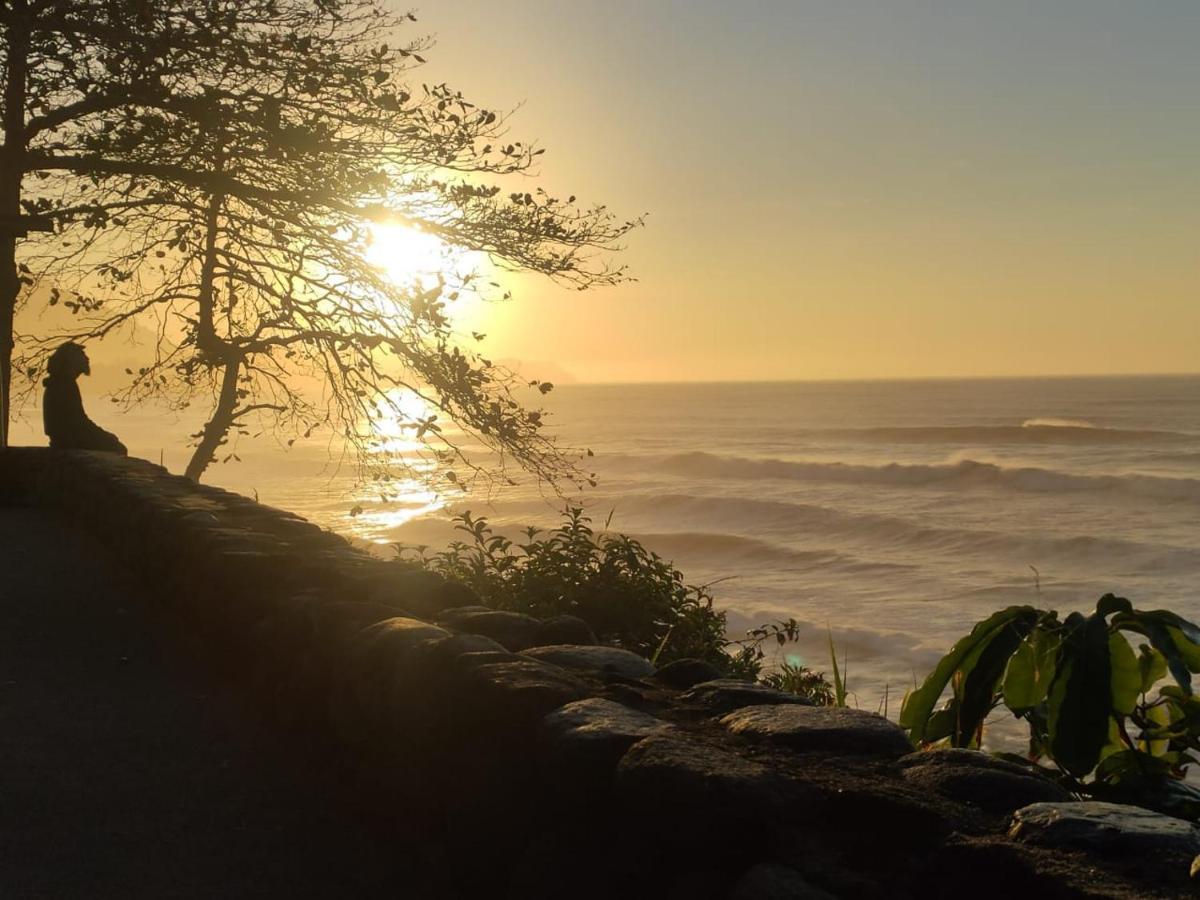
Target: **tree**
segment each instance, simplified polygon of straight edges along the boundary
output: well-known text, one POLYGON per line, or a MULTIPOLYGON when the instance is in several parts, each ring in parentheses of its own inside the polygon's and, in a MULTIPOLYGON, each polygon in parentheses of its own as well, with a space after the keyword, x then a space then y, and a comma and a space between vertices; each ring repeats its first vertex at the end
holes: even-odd
MULTIPOLYGON (((272 0, 163 0, 1 0, 0 5, 0 70, 3 76, 3 145, 0 150, 0 445, 6 444, 12 383, 13 317, 20 300, 34 285, 39 273, 18 257, 18 239, 29 229, 60 229, 85 210, 90 224, 106 213, 146 199, 109 197, 95 170, 81 167, 88 137, 119 134, 130 118, 170 97, 175 87, 212 68, 212 59, 229 30, 232 14, 242 27, 268 27, 313 14, 293 5, 282 12, 272 0)), ((113 140, 109 163, 120 167, 124 161, 119 141, 113 140)))
POLYGON ((38 268, 59 278, 50 302, 62 301, 79 317, 76 328, 32 343, 24 364, 34 369, 41 354, 65 337, 100 338, 147 317, 157 324, 153 359, 136 373, 124 397, 131 402, 160 395, 178 408, 209 397, 213 407, 187 471, 198 479, 230 434, 253 420, 302 434, 332 424, 365 459, 386 468, 390 456, 377 452, 373 418, 402 417, 416 436, 435 442, 421 469, 458 480, 452 462, 479 469, 437 419, 438 410, 486 448, 552 481, 572 468, 541 428, 542 412, 522 406, 517 376, 461 345, 444 307, 463 291, 493 291, 478 272, 449 267, 435 282, 396 283, 366 260, 373 222, 402 222, 436 236, 449 247, 483 253, 502 266, 538 272, 582 288, 619 281, 624 273, 596 260, 593 251, 611 249, 636 222, 618 222, 602 207, 581 209, 539 191, 508 191, 477 181, 480 174, 501 179, 529 173, 542 151, 507 139, 505 117, 475 106, 446 85, 409 85, 412 69, 423 62, 421 42, 393 43, 399 22, 372 0, 317 5, 297 0, 291 16, 241 25, 232 11, 225 21, 221 69, 191 67, 165 94, 128 109, 119 129, 86 129, 75 137, 76 153, 36 153, 38 164, 85 177, 84 196, 56 210, 83 232, 66 252, 56 243, 37 256, 38 268), (402 399, 415 393, 436 411, 415 416, 402 399), (319 384, 323 397, 303 388, 319 384))

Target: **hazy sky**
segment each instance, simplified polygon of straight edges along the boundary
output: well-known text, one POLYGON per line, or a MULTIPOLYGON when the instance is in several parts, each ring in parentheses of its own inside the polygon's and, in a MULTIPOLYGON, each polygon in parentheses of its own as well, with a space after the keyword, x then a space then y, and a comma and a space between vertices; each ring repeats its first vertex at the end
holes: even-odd
POLYGON ((524 104, 514 120, 513 137, 538 139, 547 149, 540 183, 557 193, 605 202, 622 215, 651 214, 623 256, 640 281, 587 295, 524 282, 517 301, 487 314, 492 354, 557 363, 584 380, 801 378, 1200 371, 1200 4, 1194 0, 870 0, 747 0, 737 3, 702 0, 431 0, 417 9, 420 29, 439 40, 422 78, 450 81, 483 104, 503 108, 524 104))

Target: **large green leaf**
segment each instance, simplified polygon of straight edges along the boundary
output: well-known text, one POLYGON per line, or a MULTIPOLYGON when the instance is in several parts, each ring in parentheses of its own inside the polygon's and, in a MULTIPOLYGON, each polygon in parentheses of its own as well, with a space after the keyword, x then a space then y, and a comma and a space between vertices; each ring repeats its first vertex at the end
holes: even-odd
POLYGON ((1186 659, 1181 655, 1179 646, 1171 635, 1159 612, 1135 612, 1131 614, 1119 614, 1113 618, 1113 625, 1118 629, 1132 631, 1143 635, 1148 638, 1153 648, 1163 655, 1168 669, 1175 680, 1186 693, 1191 693, 1191 670, 1186 659))
POLYGON ((1112 710, 1111 666, 1108 628, 1104 615, 1096 614, 1084 620, 1074 613, 1067 621, 1068 631, 1063 641, 1058 673, 1048 699, 1048 721, 1051 751, 1056 762, 1075 777, 1083 777, 1095 767, 1107 742, 1109 720, 1112 710))
POLYGON ((1097 782, 1118 783, 1131 777, 1149 773, 1165 777, 1169 769, 1164 761, 1142 751, 1128 749, 1124 749, 1105 758, 1096 769, 1095 778, 1097 782))
POLYGON ((1010 660, 1006 670, 1003 685, 1004 702, 1014 714, 1021 715, 1044 700, 1053 680, 1060 639, 1054 633, 1041 629, 1035 629, 1023 640, 1010 660))
POLYGON ((1171 625, 1167 625, 1166 630, 1187 667, 1192 673, 1200 672, 1200 646, 1188 638, 1183 630, 1171 625))
MULTIPOLYGON (((910 730, 910 739, 918 745, 924 740, 929 720, 935 706, 952 678, 961 670, 968 657, 978 660, 984 644, 992 640, 1014 621, 1031 615, 1038 616, 1038 611, 1028 606, 1017 606, 1001 610, 977 624, 967 636, 959 640, 928 676, 920 687, 909 694, 904 702, 899 719, 900 726, 910 730)), ((965 678, 970 672, 964 672, 965 678)))
POLYGON ((1127 639, 1119 631, 1110 633, 1108 637, 1111 672, 1111 684, 1112 706, 1115 711, 1123 715, 1130 715, 1134 710, 1139 696, 1142 692, 1142 676, 1137 657, 1127 639))
POLYGON ((1038 611, 1030 609, 1014 617, 998 628, 990 640, 981 643, 970 666, 964 666, 965 676, 955 698, 955 706, 957 713, 956 730, 951 743, 957 747, 973 746, 974 739, 987 715, 994 707, 996 694, 1010 659, 1034 627, 1038 619, 1038 611))
POLYGON ((1135 612, 1135 614, 1144 617, 1151 617, 1159 621, 1166 626, 1178 629, 1194 644, 1200 644, 1200 627, 1172 612, 1165 610, 1154 610, 1143 612, 1135 612))
POLYGON ((955 711, 951 709, 942 709, 934 712, 927 721, 923 739, 928 742, 935 742, 950 737, 956 732, 957 716, 955 711))
POLYGON ((1002 688, 1004 701, 1011 711, 1018 713, 1035 705, 1042 699, 1037 696, 1037 653, 1031 637, 1027 637, 1019 646, 1008 662, 1002 688))
POLYGON ((1142 733, 1139 743, 1142 750, 1154 757, 1160 757, 1167 753, 1169 749, 1172 718, 1172 711, 1169 705, 1156 705, 1148 708, 1145 716, 1147 724, 1142 733))
POLYGON ((1157 682, 1166 676, 1167 670, 1166 658, 1158 651, 1146 644, 1140 644, 1138 661, 1141 680, 1141 689, 1143 693, 1149 692, 1157 682))

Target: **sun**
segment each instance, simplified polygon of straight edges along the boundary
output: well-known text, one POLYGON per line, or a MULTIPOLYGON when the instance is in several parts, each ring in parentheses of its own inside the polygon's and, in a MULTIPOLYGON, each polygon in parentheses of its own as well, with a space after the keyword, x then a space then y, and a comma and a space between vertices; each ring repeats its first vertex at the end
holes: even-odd
POLYGON ((451 246, 437 236, 416 226, 394 223, 372 224, 365 257, 369 263, 383 271, 392 282, 401 287, 415 286, 425 292, 442 285, 445 289, 442 296, 444 311, 456 330, 485 333, 486 305, 474 287, 483 284, 491 284, 498 276, 485 254, 451 246))
POLYGON ((378 224, 371 227, 370 242, 365 254, 368 262, 384 271, 394 281, 400 284, 418 283, 424 288, 432 287, 443 273, 458 270, 460 261, 450 247, 436 236, 413 226, 397 224, 378 224))

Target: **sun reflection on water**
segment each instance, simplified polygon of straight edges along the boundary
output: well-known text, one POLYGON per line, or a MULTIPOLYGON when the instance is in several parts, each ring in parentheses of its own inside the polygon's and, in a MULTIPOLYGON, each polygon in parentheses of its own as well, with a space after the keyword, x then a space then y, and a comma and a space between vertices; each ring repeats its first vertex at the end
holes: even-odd
MULTIPOLYGON (((412 476, 397 479, 384 486, 366 485, 355 492, 351 511, 339 527, 360 539, 382 545, 389 544, 396 529, 412 520, 441 511, 464 495, 462 488, 436 479, 439 466, 430 449, 419 436, 421 423, 439 415, 436 424, 448 435, 462 436, 461 430, 418 393, 409 389, 394 389, 379 401, 372 424, 374 453, 388 458, 397 470, 406 470, 412 476)), ((473 286, 497 277, 494 273, 483 279, 483 273, 492 271, 485 254, 468 252, 450 246, 431 233, 404 223, 373 224, 365 257, 398 285, 428 291, 442 286, 442 309, 456 331, 483 333, 486 305, 473 286)))
POLYGON ((343 526, 358 538, 377 544, 391 543, 389 536, 397 528, 416 518, 434 513, 447 507, 459 492, 449 487, 436 489, 431 485, 438 466, 429 449, 417 436, 420 423, 438 415, 435 406, 412 389, 398 387, 379 400, 372 426, 375 436, 374 453, 390 458, 397 470, 405 470, 413 474, 389 482, 384 486, 364 486, 355 492, 353 506, 343 526))
POLYGON ((374 495, 365 492, 356 499, 355 509, 360 511, 356 514, 348 514, 345 526, 354 536, 372 543, 383 545, 391 543, 394 538, 388 537, 399 527, 417 518, 437 512, 445 508, 449 502, 448 498, 417 479, 408 479, 393 484, 389 491, 389 499, 385 501, 374 495))

